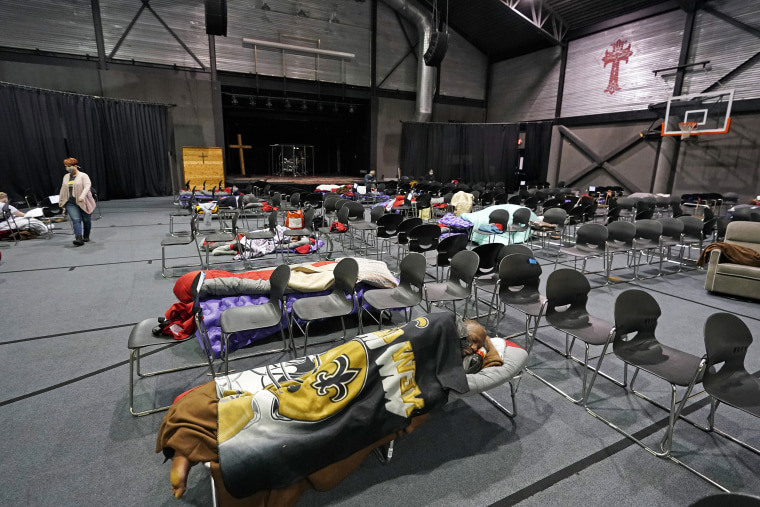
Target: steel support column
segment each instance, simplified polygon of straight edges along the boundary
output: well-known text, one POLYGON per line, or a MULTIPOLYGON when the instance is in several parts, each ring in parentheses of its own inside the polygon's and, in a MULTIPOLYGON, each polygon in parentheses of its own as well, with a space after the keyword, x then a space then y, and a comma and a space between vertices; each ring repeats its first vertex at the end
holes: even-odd
POLYGON ((101 70, 107 70, 107 67, 105 51, 101 16, 100 11, 99 0, 91 0, 91 7, 93 19, 98 56, 99 68, 101 70))

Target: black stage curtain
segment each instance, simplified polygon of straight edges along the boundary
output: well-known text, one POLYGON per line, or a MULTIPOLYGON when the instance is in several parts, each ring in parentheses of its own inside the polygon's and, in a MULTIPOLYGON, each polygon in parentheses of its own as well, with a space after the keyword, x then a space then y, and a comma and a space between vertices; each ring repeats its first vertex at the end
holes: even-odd
POLYGON ((546 122, 531 122, 526 124, 525 149, 523 165, 525 173, 524 179, 527 181, 545 182, 547 177, 553 122, 548 121, 546 122))
POLYGON ((89 175, 100 199, 169 195, 171 191, 169 157, 168 106, 56 92, 0 83, 0 153, 3 153, 5 169, 0 174, 0 190, 8 192, 15 199, 31 194, 41 197, 58 194, 65 174, 63 160, 68 157, 77 158, 82 171, 89 175))
POLYGON ((420 123, 404 122, 402 128, 402 134, 400 156, 400 167, 403 176, 419 177, 428 173, 432 168, 438 181, 448 181, 452 179, 473 183, 479 181, 511 181, 517 169, 519 124, 471 124, 449 123, 420 123))

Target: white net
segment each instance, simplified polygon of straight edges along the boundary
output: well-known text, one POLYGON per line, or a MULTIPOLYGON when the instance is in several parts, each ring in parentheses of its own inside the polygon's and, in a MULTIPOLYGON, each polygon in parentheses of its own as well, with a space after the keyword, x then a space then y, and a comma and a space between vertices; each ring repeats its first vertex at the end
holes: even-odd
POLYGON ((681 130, 681 139, 685 139, 689 138, 693 130, 697 127, 698 123, 696 122, 680 122, 679 127, 681 130))

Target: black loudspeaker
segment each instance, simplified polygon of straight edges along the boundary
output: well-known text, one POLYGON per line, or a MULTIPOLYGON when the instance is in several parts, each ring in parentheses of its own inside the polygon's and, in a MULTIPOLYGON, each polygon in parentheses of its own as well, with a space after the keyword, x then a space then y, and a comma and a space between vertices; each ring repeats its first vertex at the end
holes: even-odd
POLYGON ((227 36, 227 9, 226 0, 205 0, 205 10, 206 32, 208 35, 227 36))
POLYGON ((431 36, 429 46, 424 55, 425 64, 429 66, 438 66, 442 61, 446 53, 448 45, 448 33, 436 31, 431 36))

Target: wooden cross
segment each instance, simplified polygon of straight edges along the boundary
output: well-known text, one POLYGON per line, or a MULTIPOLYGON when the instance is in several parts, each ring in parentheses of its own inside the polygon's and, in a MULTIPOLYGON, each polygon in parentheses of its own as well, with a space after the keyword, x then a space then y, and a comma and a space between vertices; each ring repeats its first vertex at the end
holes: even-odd
POLYGON ((241 167, 242 174, 244 175, 246 174, 245 170, 244 159, 244 149, 251 149, 251 145, 243 145, 242 143, 241 134, 237 134, 237 145, 229 145, 230 148, 234 148, 239 150, 240 163, 241 167))
POLYGON ((207 156, 202 151, 201 155, 198 156, 201 158, 202 158, 202 162, 205 166, 205 159, 207 156))

